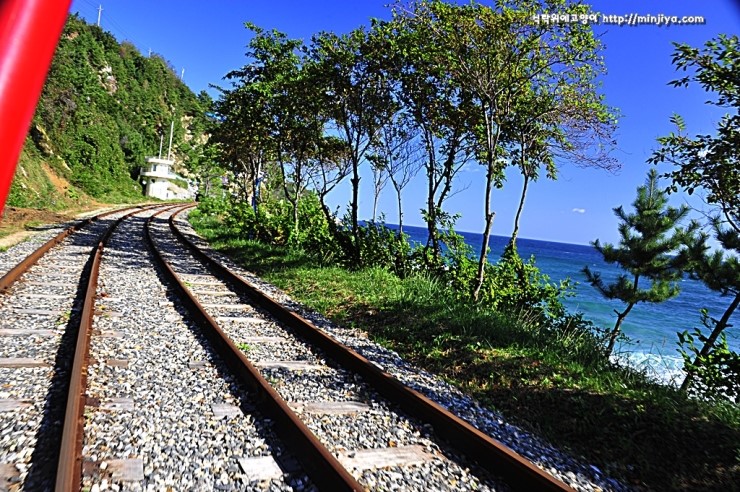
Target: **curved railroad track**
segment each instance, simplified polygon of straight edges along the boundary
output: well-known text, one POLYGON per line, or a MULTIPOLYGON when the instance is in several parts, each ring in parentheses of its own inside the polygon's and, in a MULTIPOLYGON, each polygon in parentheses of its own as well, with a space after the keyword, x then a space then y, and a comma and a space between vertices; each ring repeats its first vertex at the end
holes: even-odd
POLYGON ((0 279, 4 325, 0 330, 0 490, 408 490, 571 490, 569 486, 408 385, 296 312, 282 305, 226 266, 220 256, 198 248, 200 243, 177 214, 189 206, 161 205, 155 208, 119 211, 78 226, 6 288, 0 279))

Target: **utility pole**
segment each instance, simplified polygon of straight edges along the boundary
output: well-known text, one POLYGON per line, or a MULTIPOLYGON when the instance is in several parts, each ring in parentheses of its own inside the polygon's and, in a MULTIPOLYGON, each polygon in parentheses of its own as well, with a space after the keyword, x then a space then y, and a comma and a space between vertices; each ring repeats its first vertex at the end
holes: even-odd
POLYGON ((174 119, 171 123, 170 135, 169 142, 167 158, 167 160, 170 160, 171 149, 173 137, 174 123, 174 119))
POLYGON ((103 9, 102 4, 100 5, 99 6, 98 11, 97 26, 100 27, 101 15, 103 9))

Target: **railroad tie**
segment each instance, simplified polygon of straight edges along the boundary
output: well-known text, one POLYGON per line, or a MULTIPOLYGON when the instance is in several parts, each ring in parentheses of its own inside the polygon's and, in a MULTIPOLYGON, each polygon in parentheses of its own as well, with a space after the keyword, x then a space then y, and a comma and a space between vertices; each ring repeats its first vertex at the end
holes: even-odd
POLYGON ((355 401, 321 401, 317 402, 290 402, 289 405, 295 412, 304 413, 334 415, 350 415, 368 411, 370 410, 370 406, 361 402, 355 401))
POLYGON ((111 398, 104 401, 100 403, 100 408, 104 410, 115 411, 133 411, 135 408, 135 401, 131 398, 111 398))
POLYGON ((283 343, 289 341, 285 337, 277 336, 254 336, 252 337, 244 337, 240 340, 248 345, 252 344, 252 345, 272 343, 283 343))
POLYGON ((259 368, 268 369, 284 369, 290 371, 319 371, 328 369, 327 365, 316 364, 312 364, 305 361, 273 361, 268 360, 264 361, 253 362, 253 365, 259 368))
POLYGON ((48 336, 61 335, 61 333, 53 330, 43 329, 12 328, 0 328, 0 336, 48 336))
POLYGON ((410 445, 406 446, 394 447, 375 449, 366 449, 350 451, 343 451, 339 453, 338 460, 343 466, 349 470, 368 470, 380 468, 395 467, 405 467, 423 463, 435 459, 433 455, 425 451, 423 446, 415 445, 410 445))
POLYGON ((49 367, 49 364, 45 361, 41 359, 29 358, 5 357, 0 358, 0 368, 26 368, 49 367))
POLYGON ((4 492, 16 489, 12 488, 20 481, 20 473, 15 464, 5 463, 0 463, 0 492, 4 492))
POLYGON ((6 399, 2 398, 0 401, 0 412, 7 412, 11 411, 24 409, 32 405, 30 401, 24 400, 6 399))
POLYGON ((246 482, 266 481, 280 478, 283 474, 283 472, 275 460, 270 456, 262 457, 239 458, 238 462, 246 477, 246 482))
POLYGON ((144 464, 142 459, 137 459, 125 459, 111 460, 108 467, 111 472, 112 478, 124 481, 140 481, 144 480, 144 464))
POLYGON ((235 417, 242 415, 242 411, 238 406, 229 404, 212 404, 211 408, 216 419, 226 418, 230 418, 235 417))
POLYGON ((253 310, 252 306, 245 304, 235 304, 213 303, 201 303, 202 307, 210 309, 223 309, 242 310, 249 311, 253 310))
POLYGON ((260 323, 264 323, 267 321, 261 318, 253 317, 241 317, 219 316, 215 316, 215 320, 218 322, 246 323, 250 323, 255 324, 260 323))

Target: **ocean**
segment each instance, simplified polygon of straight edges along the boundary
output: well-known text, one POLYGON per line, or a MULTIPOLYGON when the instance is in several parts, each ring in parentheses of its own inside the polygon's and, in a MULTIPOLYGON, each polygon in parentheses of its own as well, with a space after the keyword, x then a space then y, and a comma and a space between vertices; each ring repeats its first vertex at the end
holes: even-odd
MULTIPOLYGON (((701 282, 686 278, 680 282, 681 293, 677 297, 660 304, 641 303, 636 305, 622 323, 622 332, 629 338, 629 342, 618 344, 615 348, 615 358, 636 367, 644 369, 657 380, 664 382, 674 381, 682 377, 682 361, 678 351, 678 332, 701 326, 700 309, 707 308, 711 317, 719 318, 733 298, 723 297, 704 286, 701 282)), ((587 283, 581 269, 585 266, 601 273, 606 283, 613 280, 622 272, 617 266, 605 263, 599 253, 591 246, 518 238, 517 245, 520 254, 525 260, 534 255, 536 266, 554 282, 570 278, 575 284, 575 296, 566 298, 564 303, 572 312, 579 311, 597 326, 611 328, 616 321, 615 309, 623 310, 624 303, 606 300, 597 290, 587 283)), ((499 258, 510 237, 491 236, 489 261, 494 262, 499 258)), ((416 243, 426 244, 427 228, 404 226, 404 232, 416 243)), ((459 232, 476 253, 480 251, 481 233, 459 232)), ((729 347, 736 351, 740 350, 740 337, 737 330, 726 330, 729 347)), ((730 323, 740 327, 740 313, 735 311, 730 323)), ((389 228, 398 229, 394 224, 387 224, 389 228)))

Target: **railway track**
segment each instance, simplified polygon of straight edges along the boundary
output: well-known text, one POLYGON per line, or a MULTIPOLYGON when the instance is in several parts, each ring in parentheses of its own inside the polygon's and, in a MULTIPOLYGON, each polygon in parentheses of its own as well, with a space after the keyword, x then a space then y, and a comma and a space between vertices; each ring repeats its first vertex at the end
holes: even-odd
POLYGON ((115 221, 130 211, 114 211, 82 221, 62 231, 44 243, 14 267, 9 269, 0 280, 0 289, 7 295, 0 299, 0 384, 0 472, 6 489, 12 490, 19 483, 24 483, 26 491, 49 489, 58 464, 62 425, 74 352, 74 339, 79 329, 85 289, 82 281, 90 276, 92 255, 101 237, 115 221))
POLYGON ((23 329, 26 318, 6 318, 0 339, 0 490, 570 490, 568 486, 418 392, 291 310, 285 308, 196 247, 197 240, 175 216, 183 207, 169 205, 151 209, 119 212, 80 227, 9 288, 0 308, 5 313, 36 318, 23 329), (35 308, 20 308, 31 295, 35 308))

